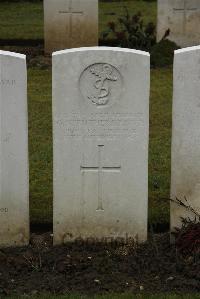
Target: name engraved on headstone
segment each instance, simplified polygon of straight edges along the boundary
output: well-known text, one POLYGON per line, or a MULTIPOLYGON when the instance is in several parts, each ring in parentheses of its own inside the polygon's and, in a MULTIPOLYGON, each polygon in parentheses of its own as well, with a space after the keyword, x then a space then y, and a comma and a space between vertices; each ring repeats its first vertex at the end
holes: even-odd
POLYGON ((3 86, 7 86, 5 85, 11 86, 16 84, 16 80, 10 79, 0 79, 0 85, 3 86))
POLYGON ((8 213, 8 208, 0 208, 0 213, 8 213))
POLYGON ((113 104, 116 100, 120 98, 121 93, 122 89, 122 77, 118 69, 112 65, 105 63, 97 63, 87 67, 82 73, 80 77, 80 87, 81 93, 84 98, 88 104, 96 105, 97 107, 101 107, 113 104))
POLYGON ((57 124, 64 128, 65 132, 65 137, 84 137, 88 138, 97 137, 120 138, 118 137, 125 138, 135 138, 137 134, 137 130, 144 124, 143 115, 139 113, 98 113, 94 113, 96 114, 91 114, 89 118, 88 117, 84 117, 78 114, 73 114, 73 116, 66 116, 64 121, 62 120, 57 120, 57 124))

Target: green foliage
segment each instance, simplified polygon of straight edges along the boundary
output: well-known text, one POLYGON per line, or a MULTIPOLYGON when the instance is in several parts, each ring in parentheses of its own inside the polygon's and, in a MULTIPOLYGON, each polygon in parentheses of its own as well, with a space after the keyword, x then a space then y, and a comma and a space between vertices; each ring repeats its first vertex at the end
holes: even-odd
MULTIPOLYGON (((28 2, 28 0, 14 2, 11 0, 0 0, 0 39, 11 40, 34 40, 43 39, 44 35, 43 22, 43 5, 42 1, 36 0, 37 1, 28 2)), ((122 2, 99 2, 99 37, 103 31, 107 30, 107 26, 108 22, 112 21, 116 22, 119 17, 124 15, 124 5, 128 8, 130 14, 134 14, 138 11, 143 11, 143 19, 145 24, 151 22, 156 23, 156 2, 150 2, 131 0, 127 0, 122 2)))
POLYGON ((150 131, 149 154, 149 223, 154 226, 158 224, 161 226, 166 226, 169 222, 169 201, 163 200, 161 198, 169 198, 170 188, 170 172, 171 150, 171 124, 172 102, 172 68, 164 68, 162 69, 151 69, 151 74, 150 108, 150 131))
POLYGON ((52 223, 52 175, 53 171, 52 160, 52 117, 51 94, 51 70, 42 70, 37 68, 33 68, 28 70, 28 91, 29 125, 29 153, 30 175, 30 205, 31 223, 52 223))
MULTIPOLYGON (((130 15, 134 15, 135 14, 139 11, 141 11, 143 15, 143 20, 145 25, 146 24, 152 21, 155 25, 156 23, 157 13, 157 9, 156 2, 150 2, 148 3, 142 0, 139 1, 133 0, 129 1, 117 2, 100 2, 99 5, 99 29, 100 37, 102 37, 102 32, 107 31, 108 29, 108 23, 111 22, 115 22, 117 26, 118 24, 118 18, 124 16, 124 6, 126 6, 128 10, 130 15)), ((113 38, 112 34, 109 34, 109 38, 113 38)))
POLYGON ((173 42, 166 39, 164 40, 162 40, 158 43, 153 46, 151 50, 151 65, 156 68, 157 67, 162 67, 169 66, 173 64, 174 52, 174 51, 178 49, 178 46, 173 42))
MULTIPOLYGON (((143 1, 150 2, 157 2, 157 0, 145 0, 143 1)), ((140 1, 141 0, 139 0, 139 1, 140 1)))
POLYGON ((155 32, 155 25, 151 22, 147 23, 149 24, 144 24, 141 13, 139 12, 131 16, 128 11, 127 7, 124 7, 125 11, 125 15, 122 17, 118 18, 118 20, 119 26, 118 26, 113 22, 109 22, 108 24, 108 28, 107 32, 104 32, 103 35, 104 38, 108 37, 109 33, 113 34, 117 41, 118 46, 127 48, 131 48, 149 51, 156 41, 155 32))

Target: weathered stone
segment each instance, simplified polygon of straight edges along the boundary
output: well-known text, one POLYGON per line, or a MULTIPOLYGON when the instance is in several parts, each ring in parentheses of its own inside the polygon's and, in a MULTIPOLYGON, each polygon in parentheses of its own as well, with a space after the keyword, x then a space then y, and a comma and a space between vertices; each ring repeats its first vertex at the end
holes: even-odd
POLYGON ((74 49, 53 53, 53 90, 54 156, 54 245, 78 239, 109 241, 119 238, 125 239, 130 237, 142 241, 146 240, 147 232, 148 172, 149 78, 150 64, 149 53, 133 50, 116 48, 94 47, 90 48, 74 49))
POLYGON ((87 46, 94 46, 98 45, 98 0, 44 0, 44 17, 45 39, 45 53, 51 53, 57 50, 87 46))
MULTIPOLYGON (((200 119, 199 115, 200 111, 200 86, 199 82, 200 74, 200 46, 175 51, 174 70, 174 86, 173 109, 173 122, 172 145, 172 158, 171 181, 171 196, 173 200, 177 198, 187 205, 191 205, 200 214, 200 162, 199 158, 200 154, 200 119)), ((181 225, 181 217, 189 217, 194 218, 194 214, 182 207, 172 202, 171 207, 171 230, 181 225)))
POLYGON ((0 51, 0 134, 1 138, 0 145, 0 246, 15 246, 27 244, 29 239, 29 210, 28 189, 29 184, 28 171, 28 132, 27 109, 27 87, 26 60, 24 55, 8 52, 0 51))
POLYGON ((174 42, 181 47, 194 46, 200 44, 200 0, 158 0, 158 5, 157 28, 157 40, 160 41, 163 37, 168 29, 170 30, 170 35, 169 33, 168 39, 174 42))

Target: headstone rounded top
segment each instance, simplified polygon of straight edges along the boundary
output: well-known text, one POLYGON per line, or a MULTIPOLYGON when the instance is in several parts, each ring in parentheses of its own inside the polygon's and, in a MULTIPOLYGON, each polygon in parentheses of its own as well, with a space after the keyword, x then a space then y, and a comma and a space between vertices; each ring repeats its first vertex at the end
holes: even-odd
POLYGON ((190 52, 196 51, 200 50, 200 46, 192 46, 194 47, 189 47, 181 49, 179 49, 175 51, 175 55, 178 54, 190 52))
POLYGON ((104 47, 84 47, 68 49, 63 50, 54 52, 53 51, 52 56, 60 55, 64 54, 77 52, 92 51, 108 51, 123 52, 132 53, 147 56, 149 57, 150 55, 149 53, 144 51, 132 49, 127 48, 113 47, 108 47, 102 46, 104 47))
POLYGON ((0 50, 0 55, 9 56, 17 58, 26 59, 26 55, 18 53, 7 51, 0 50))

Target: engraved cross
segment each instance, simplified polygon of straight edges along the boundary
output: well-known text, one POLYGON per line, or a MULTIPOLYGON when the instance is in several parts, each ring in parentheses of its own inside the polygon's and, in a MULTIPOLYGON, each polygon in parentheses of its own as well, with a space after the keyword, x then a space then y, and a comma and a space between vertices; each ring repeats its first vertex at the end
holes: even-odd
POLYGON ((83 15, 83 11, 77 11, 73 10, 72 5, 72 1, 74 0, 70 0, 69 3, 68 8, 67 10, 59 11, 60 14, 64 14, 69 15, 69 30, 70 28, 69 33, 71 39, 72 35, 72 29, 73 23, 72 25, 73 17, 77 15, 83 16, 81 15, 83 15))
POLYGON ((184 6, 181 8, 173 8, 174 12, 178 12, 183 13, 183 32, 185 35, 186 31, 186 27, 187 17, 187 13, 192 11, 196 11, 199 9, 195 7, 188 7, 188 0, 184 0, 184 6))
POLYGON ((112 167, 108 166, 103 166, 102 163, 102 151, 104 147, 104 145, 98 145, 98 167, 88 166, 81 166, 81 173, 90 172, 98 173, 98 204, 97 211, 103 211, 103 175, 105 172, 110 173, 119 173, 121 170, 121 166, 116 166, 112 167))

